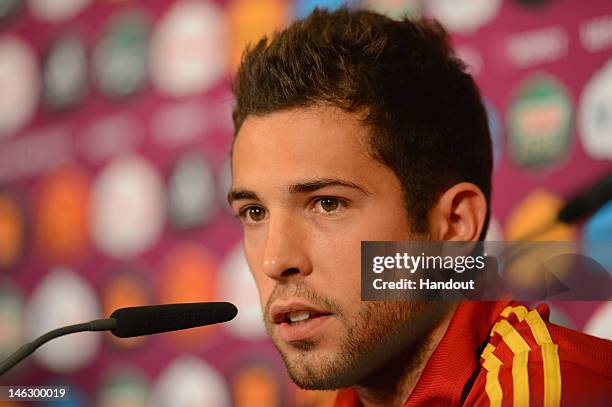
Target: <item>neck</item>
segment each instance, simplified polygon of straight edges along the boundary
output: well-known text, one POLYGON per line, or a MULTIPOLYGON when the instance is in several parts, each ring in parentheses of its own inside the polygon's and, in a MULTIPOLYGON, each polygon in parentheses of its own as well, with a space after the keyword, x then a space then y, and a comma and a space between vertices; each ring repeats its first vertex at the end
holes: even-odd
POLYGON ((416 349, 412 346, 408 346, 401 354, 394 358, 386 365, 354 388, 364 407, 398 407, 403 406, 413 391, 430 357, 446 332, 457 305, 456 303, 449 303, 431 331, 418 345, 416 349))

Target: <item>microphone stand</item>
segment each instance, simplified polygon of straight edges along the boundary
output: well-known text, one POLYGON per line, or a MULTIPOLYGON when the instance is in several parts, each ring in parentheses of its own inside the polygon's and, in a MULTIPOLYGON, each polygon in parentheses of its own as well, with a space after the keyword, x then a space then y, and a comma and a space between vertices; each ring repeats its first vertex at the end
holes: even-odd
POLYGON ((11 354, 10 356, 0 363, 0 376, 4 375, 7 371, 34 352, 34 351, 47 342, 58 337, 73 333, 89 331, 102 331, 111 330, 116 327, 116 320, 112 318, 94 320, 86 323, 77 324, 64 327, 53 330, 42 335, 31 342, 24 345, 11 354))

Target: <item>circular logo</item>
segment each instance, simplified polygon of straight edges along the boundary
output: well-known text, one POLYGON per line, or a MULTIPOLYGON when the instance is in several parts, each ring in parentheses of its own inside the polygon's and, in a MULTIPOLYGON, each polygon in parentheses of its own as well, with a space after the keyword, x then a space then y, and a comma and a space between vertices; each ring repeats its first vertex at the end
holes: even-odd
POLYGON ((445 28, 450 31, 455 32, 471 33, 492 21, 498 14, 502 4, 501 0, 431 0, 427 2, 427 11, 433 15, 433 17, 440 21, 445 28))
MULTIPOLYGON (((56 267, 49 272, 39 284, 29 299, 26 309, 26 331, 28 339, 32 340, 45 333, 60 327, 89 321, 100 318, 100 311, 95 292, 78 274, 68 268, 56 267)), ((57 338, 38 349, 34 355, 44 366, 56 372, 74 372, 89 363, 95 356, 98 350, 100 337, 87 332, 83 332, 57 338)))
POLYGON ((25 42, 14 36, 7 35, 0 38, 0 89, 3 89, 0 93, 0 139, 9 135, 21 128, 34 113, 38 101, 39 83, 39 75, 36 57, 33 51, 25 42))
POLYGON ((564 86, 550 75, 544 74, 534 74, 521 84, 512 101, 508 113, 508 152, 511 159, 518 165, 522 167, 543 167, 558 161, 567 155, 570 145, 572 104, 568 93, 564 86))
POLYGON ((148 45, 149 27, 147 19, 142 13, 133 11, 114 16, 106 28, 103 36, 96 46, 93 53, 93 68, 96 82, 101 92, 109 98, 119 98, 131 95, 143 89, 147 80, 148 68, 148 45))
POLYGON ((189 153, 180 158, 176 164, 170 177, 168 186, 170 218, 174 226, 180 229, 202 226, 213 217, 216 202, 214 178, 205 160, 201 155, 194 153, 189 153))
POLYGON ((163 228, 165 217, 165 201, 162 180, 156 169, 145 159, 136 155, 128 155, 116 159, 105 168, 98 176, 93 186, 91 220, 91 233, 98 249, 108 256, 116 258, 130 258, 140 254, 149 248, 158 240, 163 228))
POLYGON ((222 407, 230 405, 230 396, 224 379, 215 369, 199 357, 189 356, 179 356, 163 371, 152 389, 150 403, 151 407, 181 406, 200 407, 222 407))
POLYGON ((40 20, 57 23, 75 16, 88 5, 91 0, 55 0, 51 1, 47 0, 29 0, 28 5, 34 17, 40 20))
POLYGON ((44 101, 47 106, 54 110, 59 110, 69 108, 78 104, 83 98, 87 80, 87 58, 83 43, 76 34, 65 34, 57 39, 53 44, 49 50, 43 65, 43 87, 44 101))
POLYGON ((578 124, 580 131, 583 147, 590 156, 595 159, 608 159, 612 160, 612 58, 603 68, 595 73, 585 86, 581 97, 578 116, 578 124))
POLYGON ((21 208, 22 206, 15 195, 5 191, 0 193, 0 270, 13 267, 22 256, 25 250, 26 232, 25 217, 21 208))
POLYGON ((240 62, 241 56, 247 45, 256 43, 264 34, 269 34, 275 30, 280 28, 289 21, 289 8, 287 2, 280 0, 234 0, 227 11, 232 35, 232 50, 230 56, 230 65, 232 70, 236 69, 240 62))
POLYGON ((151 73, 153 82, 160 91, 171 96, 179 97, 197 93, 207 90, 222 76, 225 71, 227 63, 227 53, 229 48, 227 28, 224 13, 215 5, 208 1, 183 0, 175 3, 172 7, 160 21, 153 35, 151 50, 151 73))
POLYGON ((89 192, 90 184, 89 177, 80 167, 70 167, 66 166, 57 169, 40 180, 37 186, 37 200, 35 204, 35 228, 38 247, 51 261, 69 260, 83 255, 88 247, 88 231, 89 192))
POLYGON ((263 317, 259 300, 258 291, 246 260, 242 244, 238 244, 226 257, 223 262, 220 269, 219 284, 219 297, 236 305, 240 312, 233 320, 224 324, 223 327, 234 336, 250 340, 259 339, 266 336, 266 332, 263 322, 263 317))

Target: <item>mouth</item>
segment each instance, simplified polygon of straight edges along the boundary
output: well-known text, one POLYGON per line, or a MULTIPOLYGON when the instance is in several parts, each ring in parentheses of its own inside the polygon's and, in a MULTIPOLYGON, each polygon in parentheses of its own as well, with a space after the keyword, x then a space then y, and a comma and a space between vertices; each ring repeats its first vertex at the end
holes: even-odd
POLYGON ((332 314, 323 310, 319 310, 309 304, 293 302, 283 305, 277 305, 273 306, 271 311, 272 317, 272 321, 275 325, 275 331, 281 339, 287 342, 292 342, 310 339, 321 333, 327 322, 331 320, 332 314))

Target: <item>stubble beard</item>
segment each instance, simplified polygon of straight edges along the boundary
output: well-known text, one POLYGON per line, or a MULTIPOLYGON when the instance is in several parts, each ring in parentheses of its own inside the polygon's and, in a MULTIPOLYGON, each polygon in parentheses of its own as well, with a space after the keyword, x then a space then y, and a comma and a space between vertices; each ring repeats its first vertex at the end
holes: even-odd
MULTIPOLYGON (((336 349, 325 353, 318 347, 318 340, 295 341, 290 344, 283 342, 273 334, 274 323, 265 319, 267 331, 283 360, 292 381, 302 388, 309 390, 332 390, 366 383, 390 364, 401 363, 404 371, 417 361, 423 348, 427 346, 430 328, 428 318, 424 318, 426 303, 405 301, 361 302, 362 307, 356 317, 349 319, 335 303, 303 287, 295 296, 307 299, 316 305, 323 305, 329 310, 333 310, 333 315, 344 329, 340 333, 341 337, 336 349)), ((271 295, 267 308, 275 296, 271 295)))

